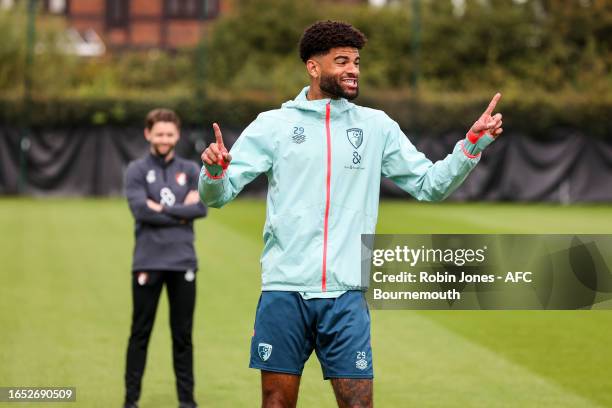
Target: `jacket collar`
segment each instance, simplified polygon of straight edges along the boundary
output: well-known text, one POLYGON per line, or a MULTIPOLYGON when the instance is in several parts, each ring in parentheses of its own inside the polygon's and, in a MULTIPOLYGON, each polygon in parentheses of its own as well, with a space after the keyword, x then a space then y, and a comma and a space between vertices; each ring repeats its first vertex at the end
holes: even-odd
POLYGON ((355 107, 355 105, 344 98, 334 99, 328 99, 308 100, 306 96, 310 86, 306 86, 302 90, 296 97, 295 99, 282 104, 282 108, 293 108, 302 110, 313 111, 325 114, 327 104, 330 103, 332 113, 340 113, 355 107))
POLYGON ((163 158, 154 154, 149 151, 149 156, 150 160, 158 166, 159 166, 163 168, 167 167, 175 160, 176 156, 176 151, 174 154, 172 158, 168 161, 167 161, 163 158))

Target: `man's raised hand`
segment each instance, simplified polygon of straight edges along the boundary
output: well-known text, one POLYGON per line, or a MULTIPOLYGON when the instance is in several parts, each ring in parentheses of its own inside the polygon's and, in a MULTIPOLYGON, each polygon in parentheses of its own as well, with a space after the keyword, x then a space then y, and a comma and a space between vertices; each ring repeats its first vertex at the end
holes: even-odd
POLYGON ((202 161, 208 165, 218 165, 225 169, 226 169, 231 161, 231 156, 228 152, 224 145, 221 131, 217 123, 213 123, 213 128, 215 135, 216 141, 208 146, 204 151, 201 156, 202 161))
POLYGON ((492 114, 497 104, 501 97, 501 93, 496 93, 485 111, 473 125, 470 130, 468 138, 473 135, 477 138, 487 133, 494 138, 498 137, 503 132, 502 123, 502 116, 500 113, 492 114))

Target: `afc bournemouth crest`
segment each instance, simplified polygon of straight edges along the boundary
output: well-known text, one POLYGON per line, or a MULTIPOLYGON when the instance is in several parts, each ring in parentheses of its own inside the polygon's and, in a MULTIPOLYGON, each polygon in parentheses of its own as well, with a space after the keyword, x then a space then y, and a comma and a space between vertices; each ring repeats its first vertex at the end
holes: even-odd
POLYGON ((347 129, 347 137, 352 146, 356 149, 358 149, 361 145, 363 141, 363 133, 362 129, 358 128, 349 128, 351 129, 347 129))
POLYGON ((147 183, 151 184, 155 182, 156 180, 156 178, 155 171, 152 169, 148 171, 146 175, 146 179, 147 183))
POLYGON ((260 357, 263 361, 267 361, 269 358, 271 354, 272 350, 272 345, 265 343, 259 343, 258 346, 258 353, 260 357))
POLYGON ((186 173, 182 172, 180 172, 175 174, 176 181, 180 186, 184 186, 185 185, 187 180, 186 175, 186 173))

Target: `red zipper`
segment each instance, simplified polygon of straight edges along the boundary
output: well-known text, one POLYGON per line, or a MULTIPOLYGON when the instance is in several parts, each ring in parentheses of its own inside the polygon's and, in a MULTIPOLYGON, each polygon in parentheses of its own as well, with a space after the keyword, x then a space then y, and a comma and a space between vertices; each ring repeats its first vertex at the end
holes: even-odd
POLYGON ((326 106, 326 116, 325 120, 327 147, 327 164, 326 187, 326 202, 324 222, 324 237, 323 250, 322 273, 322 291, 326 292, 326 273, 327 253, 328 231, 328 222, 330 206, 331 173, 331 143, 330 120, 330 102, 326 106))

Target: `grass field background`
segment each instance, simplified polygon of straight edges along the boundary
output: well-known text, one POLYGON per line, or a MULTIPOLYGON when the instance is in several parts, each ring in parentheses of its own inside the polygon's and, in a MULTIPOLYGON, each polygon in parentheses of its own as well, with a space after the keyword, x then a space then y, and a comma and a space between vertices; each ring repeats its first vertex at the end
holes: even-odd
MULTIPOLYGON (((122 381, 131 310, 130 267, 133 238, 133 222, 124 200, 37 199, 0 199, 0 386, 77 386, 77 403, 50 404, 54 407, 120 407, 124 393, 122 381)), ((372 336, 375 373, 375 400, 377 407, 612 407, 612 311, 384 311, 372 311, 372 336)), ((264 201, 242 199, 220 210, 211 210, 208 218, 196 224, 196 246, 200 261, 194 333, 196 398, 202 407, 257 407, 260 403, 259 372, 247 368, 254 313, 260 289, 258 260, 262 245, 261 231, 265 215, 264 201)), ((381 204, 377 233, 612 233, 612 206, 489 205, 485 204, 422 204, 392 200, 381 204)), ((176 407, 167 303, 164 292, 151 341, 140 407, 176 407)), ((303 373, 299 407, 335 407, 331 386, 323 380, 314 354, 303 373)))

